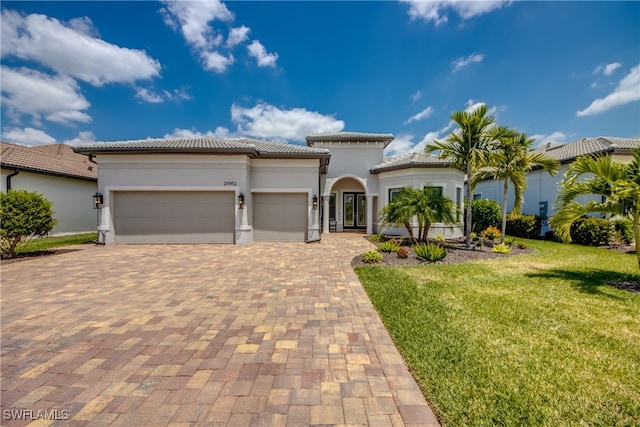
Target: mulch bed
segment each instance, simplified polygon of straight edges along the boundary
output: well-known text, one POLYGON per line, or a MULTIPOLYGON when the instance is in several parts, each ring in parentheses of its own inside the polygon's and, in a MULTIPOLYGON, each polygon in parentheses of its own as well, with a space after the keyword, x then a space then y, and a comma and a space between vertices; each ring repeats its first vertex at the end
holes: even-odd
POLYGON ((403 246, 406 246, 409 251, 409 257, 405 259, 398 258, 397 253, 381 253, 383 256, 382 262, 375 264, 364 263, 362 255, 355 257, 351 263, 353 267, 377 265, 407 266, 414 265, 439 264, 451 264, 484 259, 505 257, 535 252, 535 249, 521 249, 514 245, 511 246, 512 253, 508 254, 493 253, 491 247, 482 246, 480 247, 473 246, 472 250, 466 250, 464 237, 459 239, 450 239, 446 241, 445 245, 448 251, 447 256, 442 260, 434 263, 420 260, 416 257, 415 253, 408 242, 403 242, 403 246))

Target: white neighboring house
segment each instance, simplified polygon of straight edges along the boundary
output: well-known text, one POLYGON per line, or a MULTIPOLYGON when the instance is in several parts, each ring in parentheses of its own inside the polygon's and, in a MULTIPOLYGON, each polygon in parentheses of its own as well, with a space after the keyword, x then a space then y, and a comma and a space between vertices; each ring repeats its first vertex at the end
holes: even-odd
MULTIPOLYGON (((462 208, 463 174, 435 157, 417 153, 393 160, 383 159, 383 150, 394 138, 392 134, 342 133, 308 135, 306 146, 243 138, 194 137, 98 143, 77 147, 75 151, 89 156, 99 164, 98 189, 103 197, 99 230, 105 243, 247 243, 255 241, 318 241, 322 233, 353 231, 372 233, 380 231, 378 213, 395 191, 404 186, 438 186, 462 208)), ((460 225, 448 226, 434 223, 431 233, 457 237, 463 234, 460 225)), ((388 230, 401 235, 403 230, 388 230)))
POLYGON ((52 202, 52 209, 57 223, 50 233, 54 236, 59 235, 95 232, 97 221, 97 212, 93 209, 92 198, 97 189, 97 165, 90 162, 86 156, 74 153, 72 147, 64 144, 55 144, 33 147, 29 147, 2 142, 0 159, 1 169, 1 191, 5 193, 9 189, 33 191, 43 194, 45 198, 52 202))
MULTIPOLYGON (((597 138, 585 138, 564 144, 556 143, 551 143, 535 148, 534 152, 546 154, 560 161, 561 165, 559 172, 552 176, 544 170, 536 167, 527 175, 527 189, 524 195, 524 202, 522 208, 523 214, 539 215, 543 217, 551 217, 554 212, 554 207, 559 191, 559 185, 568 168, 581 155, 606 155, 611 156, 613 160, 624 162, 631 161, 633 150, 640 148, 640 137, 634 138, 600 137, 597 138)), ((503 181, 490 179, 477 184, 474 191, 474 199, 488 199, 502 202, 503 181)), ((510 186, 508 196, 508 212, 512 209, 514 201, 513 190, 510 186)), ((577 199, 583 203, 591 199, 587 196, 577 199)), ((543 233, 549 230, 546 220, 543 224, 543 233)))

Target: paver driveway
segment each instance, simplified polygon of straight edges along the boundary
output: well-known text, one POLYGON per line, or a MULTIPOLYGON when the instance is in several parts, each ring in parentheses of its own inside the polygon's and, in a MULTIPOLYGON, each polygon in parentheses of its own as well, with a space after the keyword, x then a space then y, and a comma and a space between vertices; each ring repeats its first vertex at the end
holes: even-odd
MULTIPOLYGON (((92 247, 76 252, 2 265, 2 425, 25 425, 31 422, 14 418, 61 418, 55 425, 338 425, 438 425, 350 266, 350 259, 371 245, 359 234, 333 234, 324 236, 322 243, 255 243, 245 246, 217 245, 177 245, 92 247)), ((54 421, 41 419, 33 425, 49 425, 54 421)))

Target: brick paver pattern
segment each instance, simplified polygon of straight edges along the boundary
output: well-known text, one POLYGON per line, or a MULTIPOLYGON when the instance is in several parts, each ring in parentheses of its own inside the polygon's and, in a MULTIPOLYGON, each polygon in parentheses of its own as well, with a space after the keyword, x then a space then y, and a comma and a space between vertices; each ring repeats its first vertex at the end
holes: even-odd
POLYGON ((1 307, 1 425, 83 425, 162 426, 169 425, 252 426, 357 425, 383 426, 414 425, 439 425, 350 266, 351 258, 371 247, 361 234, 329 234, 319 243, 253 243, 245 246, 223 245, 154 245, 84 246, 82 250, 2 265, 1 307))

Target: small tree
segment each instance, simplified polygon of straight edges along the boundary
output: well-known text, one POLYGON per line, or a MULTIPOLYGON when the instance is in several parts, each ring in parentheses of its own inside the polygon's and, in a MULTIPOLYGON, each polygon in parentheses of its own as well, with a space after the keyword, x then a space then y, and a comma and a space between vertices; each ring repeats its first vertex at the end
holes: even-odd
POLYGON ((493 200, 487 199, 479 199, 471 201, 472 219, 473 217, 472 231, 478 234, 490 226, 496 227, 496 228, 500 226, 501 218, 501 208, 499 203, 493 200))
POLYGON ((430 187, 425 186, 422 190, 410 187, 404 187, 389 204, 380 211, 383 224, 393 224, 398 226, 403 225, 407 230, 412 241, 416 240, 413 227, 411 223, 412 219, 416 216, 418 224, 418 234, 417 238, 422 241, 426 241, 429 230, 433 222, 443 222, 449 224, 455 223, 455 205, 452 200, 430 187))
POLYGON ((34 238, 47 235, 56 223, 51 207, 52 203, 36 192, 30 192, 23 190, 10 190, 6 193, 0 194, 0 249, 3 256, 12 257, 17 254, 22 246, 34 238))

